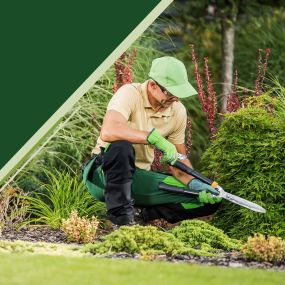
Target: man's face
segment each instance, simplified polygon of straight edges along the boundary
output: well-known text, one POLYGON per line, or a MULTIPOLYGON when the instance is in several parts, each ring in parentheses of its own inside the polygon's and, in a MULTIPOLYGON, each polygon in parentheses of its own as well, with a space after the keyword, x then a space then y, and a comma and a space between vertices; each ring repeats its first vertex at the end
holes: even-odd
POLYGON ((171 93, 161 86, 157 84, 156 84, 158 88, 157 88, 159 93, 160 93, 158 100, 161 106, 161 107, 166 108, 170 106, 173 102, 175 102, 179 101, 179 98, 171 94, 171 93))

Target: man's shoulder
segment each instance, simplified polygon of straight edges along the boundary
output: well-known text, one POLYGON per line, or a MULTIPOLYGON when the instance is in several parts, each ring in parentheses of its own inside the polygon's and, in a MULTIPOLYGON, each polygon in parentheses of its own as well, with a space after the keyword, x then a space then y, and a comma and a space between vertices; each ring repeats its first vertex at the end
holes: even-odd
POLYGON ((123 114, 127 118, 129 118, 131 112, 140 106, 142 101, 138 88, 139 84, 126 84, 122 86, 115 92, 115 93, 110 100, 108 104, 107 110, 114 110, 124 112, 121 110, 128 110, 128 112, 123 114))
POLYGON ((141 93, 141 84, 139 83, 128 83, 123 85, 116 91, 116 93, 114 95, 122 93, 139 94, 141 93))
POLYGON ((184 105, 179 101, 178 102, 174 102, 172 106, 173 106, 173 109, 174 113, 180 115, 178 114, 184 115, 186 113, 186 109, 184 105))

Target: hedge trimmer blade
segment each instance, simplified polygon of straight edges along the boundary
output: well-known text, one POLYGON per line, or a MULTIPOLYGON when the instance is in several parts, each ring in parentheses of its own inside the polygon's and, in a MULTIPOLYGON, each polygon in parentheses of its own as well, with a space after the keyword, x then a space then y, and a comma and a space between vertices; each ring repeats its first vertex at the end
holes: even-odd
POLYGON ((223 190, 221 186, 217 186, 217 190, 219 191, 219 195, 218 196, 229 201, 244 207, 256 212, 262 213, 266 213, 266 209, 265 209, 257 204, 249 201, 245 199, 235 195, 229 193, 223 190))

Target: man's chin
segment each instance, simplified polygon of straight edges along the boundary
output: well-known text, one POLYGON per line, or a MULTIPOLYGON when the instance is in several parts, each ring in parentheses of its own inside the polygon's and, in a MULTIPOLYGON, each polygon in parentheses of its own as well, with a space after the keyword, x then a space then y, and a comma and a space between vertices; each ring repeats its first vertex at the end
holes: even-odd
POLYGON ((164 100, 160 102, 160 103, 161 108, 167 108, 171 106, 173 102, 174 101, 169 102, 169 101, 164 100))

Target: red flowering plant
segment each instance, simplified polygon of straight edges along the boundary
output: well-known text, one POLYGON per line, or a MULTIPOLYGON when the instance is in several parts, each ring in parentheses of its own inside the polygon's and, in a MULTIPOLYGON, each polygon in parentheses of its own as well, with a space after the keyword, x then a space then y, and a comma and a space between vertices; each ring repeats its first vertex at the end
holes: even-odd
POLYGON ((260 49, 259 48, 259 53, 257 71, 257 77, 255 83, 255 90, 254 92, 256 96, 260 96, 261 95, 263 91, 263 87, 264 81, 268 66, 268 61, 271 51, 268 47, 265 52, 265 56, 263 58, 263 54, 264 50, 260 49))
POLYGON ((217 113, 217 100, 216 93, 213 87, 210 69, 209 71, 208 59, 206 56, 204 59, 204 70, 206 82, 207 90, 207 94, 205 91, 203 80, 200 72, 197 57, 195 53, 194 45, 190 45, 193 65, 194 65, 194 70, 197 84, 198 94, 203 111, 206 115, 207 122, 210 135, 210 139, 213 140, 215 136, 217 130, 215 126, 215 122, 217 113))
POLYGON ((115 93, 122 85, 133 82, 133 76, 132 67, 136 59, 136 50, 133 50, 133 52, 128 52, 123 53, 115 63, 115 68, 116 80, 113 86, 113 92, 115 93))
POLYGON ((227 99, 227 110, 229 113, 234 112, 236 112, 239 108, 239 99, 237 95, 237 90, 238 74, 236 69, 234 76, 234 83, 230 93, 227 99))

